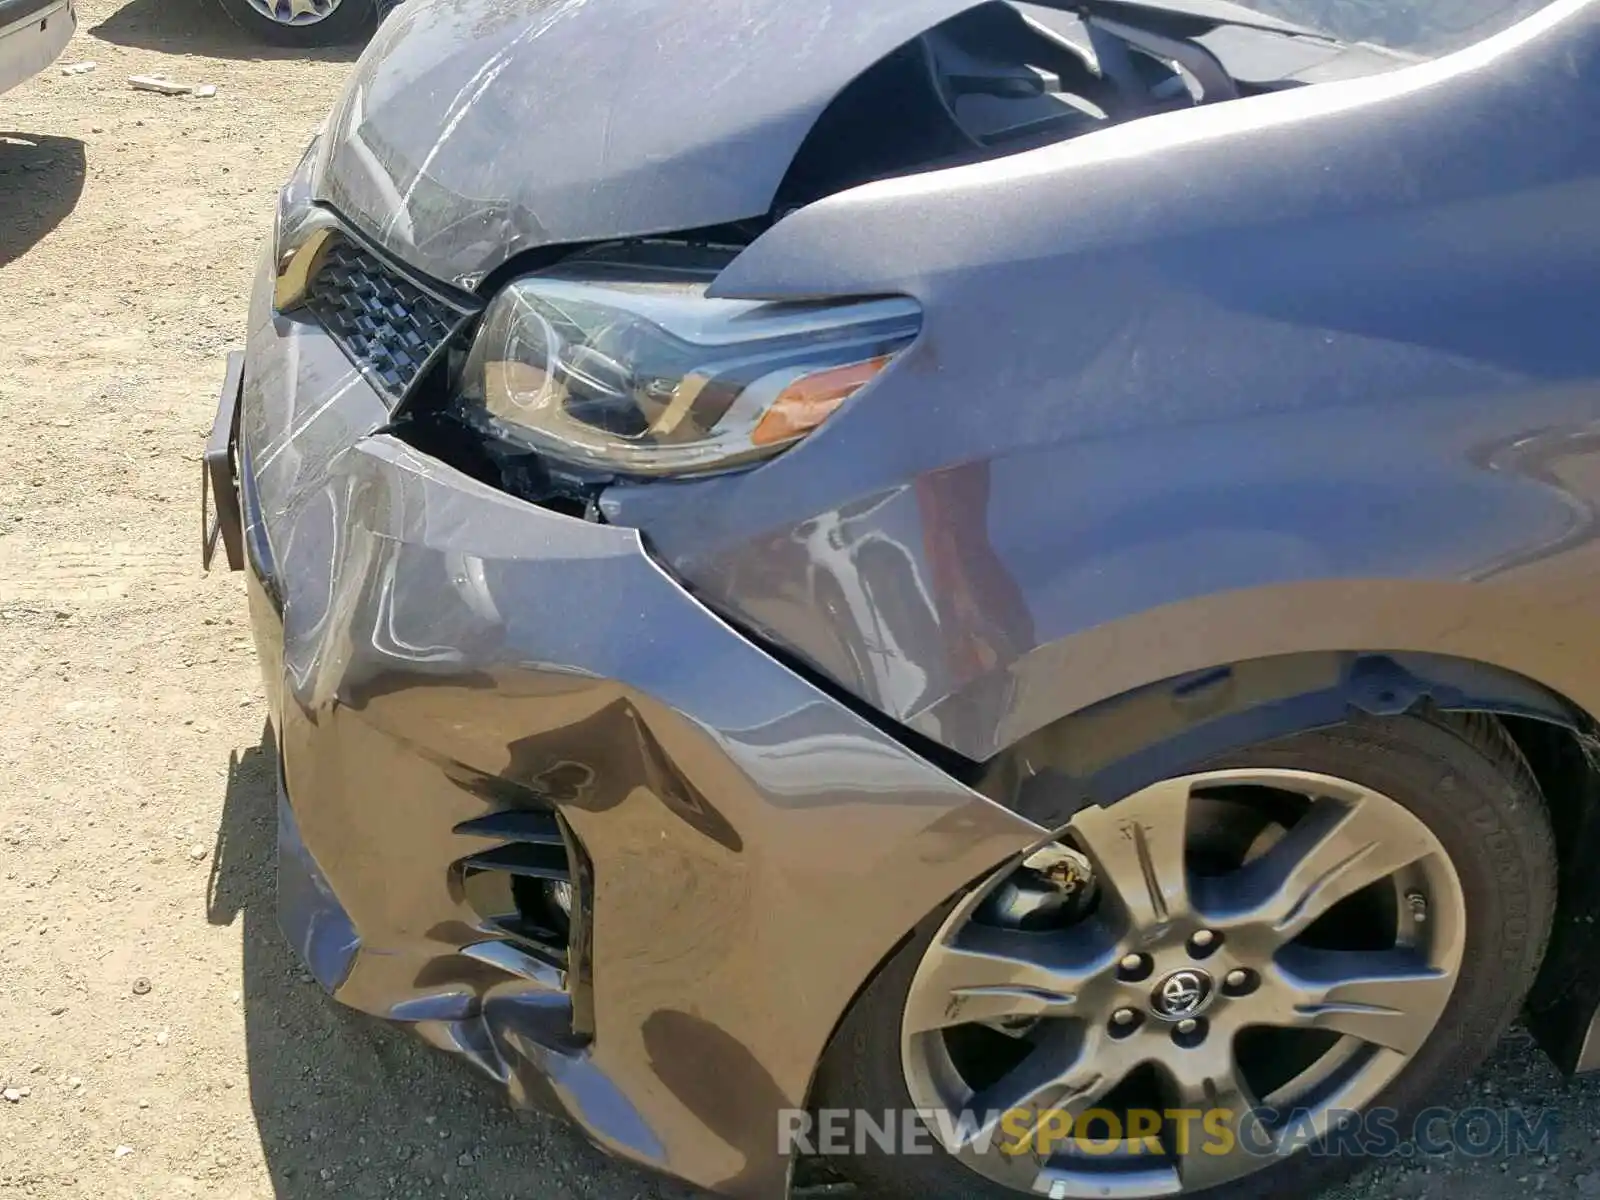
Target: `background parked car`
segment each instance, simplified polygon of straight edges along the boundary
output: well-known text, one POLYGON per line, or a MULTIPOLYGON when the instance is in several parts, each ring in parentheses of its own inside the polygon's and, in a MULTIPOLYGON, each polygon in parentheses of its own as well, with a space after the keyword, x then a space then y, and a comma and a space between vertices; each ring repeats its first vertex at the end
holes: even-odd
POLYGON ((226 12, 243 28, 265 41, 279 45, 312 47, 346 44, 363 38, 374 29, 381 16, 394 6, 397 0, 219 0, 226 12))
POLYGON ((4 92, 47 68, 62 52, 76 27, 76 14, 71 0, 0 0, 0 92, 4 92))

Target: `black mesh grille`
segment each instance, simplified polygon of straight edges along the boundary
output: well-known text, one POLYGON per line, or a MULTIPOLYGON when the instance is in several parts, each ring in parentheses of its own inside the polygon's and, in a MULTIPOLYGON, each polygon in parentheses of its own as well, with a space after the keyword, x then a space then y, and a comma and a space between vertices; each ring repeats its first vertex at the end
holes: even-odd
POLYGON ((468 320, 469 313, 427 293, 393 270, 378 257, 342 238, 327 250, 323 261, 308 290, 306 305, 355 363, 396 400, 404 396, 434 353, 468 320))

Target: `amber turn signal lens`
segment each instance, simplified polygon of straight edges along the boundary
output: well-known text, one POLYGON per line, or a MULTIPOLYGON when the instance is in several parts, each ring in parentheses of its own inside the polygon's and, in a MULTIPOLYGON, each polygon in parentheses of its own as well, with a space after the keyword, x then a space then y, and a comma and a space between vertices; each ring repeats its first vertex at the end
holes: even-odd
POLYGON ((788 385, 779 395, 757 425, 751 436, 752 443, 757 446, 775 445, 800 437, 819 426, 847 399, 879 374, 891 360, 887 355, 832 368, 808 375, 788 385))

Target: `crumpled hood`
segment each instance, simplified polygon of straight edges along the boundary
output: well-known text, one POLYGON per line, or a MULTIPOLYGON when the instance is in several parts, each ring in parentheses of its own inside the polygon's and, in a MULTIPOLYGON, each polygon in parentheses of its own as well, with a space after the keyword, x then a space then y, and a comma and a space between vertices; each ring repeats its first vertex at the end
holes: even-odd
POLYGON ((891 50, 979 0, 419 0, 410 0, 393 13, 367 49, 330 120, 318 170, 317 194, 384 247, 430 276, 471 287, 508 258, 531 247, 692 229, 766 215, 796 151, 822 111, 844 86, 891 50))

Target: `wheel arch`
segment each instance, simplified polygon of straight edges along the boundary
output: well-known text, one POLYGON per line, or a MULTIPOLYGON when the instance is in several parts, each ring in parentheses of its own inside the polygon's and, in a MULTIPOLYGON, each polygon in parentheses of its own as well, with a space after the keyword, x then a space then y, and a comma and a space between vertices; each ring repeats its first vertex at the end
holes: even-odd
MULTIPOLYGON (((1404 579, 1322 579, 1217 591, 1077 629, 1052 638, 904 718, 909 728, 974 761, 987 762, 1041 730, 1112 704, 1127 704, 1144 689, 1239 664, 1297 660, 1309 655, 1359 652, 1416 655, 1454 664, 1452 679, 1473 667, 1470 683, 1488 700, 1510 693, 1515 679, 1545 693, 1545 707, 1600 715, 1600 658, 1586 651, 1596 637, 1588 571, 1574 563, 1522 584, 1404 579)), ((1493 702, 1477 707, 1502 712, 1493 702)))
POLYGON ((1522 723, 1558 728, 1581 743, 1600 734, 1600 727, 1583 707, 1538 681, 1490 663, 1448 655, 1394 650, 1343 649, 1309 651, 1223 661, 1143 684, 1039 726, 985 760, 977 784, 989 796, 1048 828, 1064 823, 1082 803, 1106 803, 1203 762, 1269 740, 1340 723, 1356 712, 1376 717, 1398 716, 1424 705, 1446 712, 1481 713, 1516 721, 1535 749, 1543 746, 1522 723), (1029 784, 1044 778, 1037 764, 1050 763, 1048 790, 1029 784))

